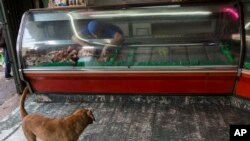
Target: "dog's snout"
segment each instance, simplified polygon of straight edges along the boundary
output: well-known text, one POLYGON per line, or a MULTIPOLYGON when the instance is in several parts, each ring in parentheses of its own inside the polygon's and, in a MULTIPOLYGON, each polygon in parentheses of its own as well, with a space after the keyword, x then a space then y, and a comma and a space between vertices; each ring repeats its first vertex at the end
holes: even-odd
POLYGON ((91 121, 95 121, 95 118, 91 110, 88 110, 87 113, 88 117, 89 117, 93 120, 91 121))

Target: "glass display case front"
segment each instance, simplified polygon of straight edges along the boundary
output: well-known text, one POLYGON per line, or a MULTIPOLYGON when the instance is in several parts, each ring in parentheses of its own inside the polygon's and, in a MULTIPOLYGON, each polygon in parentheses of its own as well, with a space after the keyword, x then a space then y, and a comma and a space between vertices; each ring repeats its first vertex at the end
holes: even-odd
POLYGON ((37 93, 78 93, 133 94, 137 93, 144 94, 219 94, 228 95, 233 92, 237 78, 238 69, 242 47, 240 39, 240 24, 239 5, 232 3, 214 3, 210 2, 205 4, 186 4, 182 3, 173 5, 138 7, 130 7, 117 9, 80 8, 65 8, 53 9, 31 10, 25 13, 22 22, 18 38, 18 53, 20 77, 30 86, 30 89, 37 93))
POLYGON ((244 10, 245 20, 245 25, 246 41, 246 54, 245 59, 244 68, 249 69, 250 69, 250 2, 246 3, 244 7, 245 11, 244 10))
POLYGON ((205 6, 178 5, 132 8, 118 10, 108 10, 98 11, 87 9, 79 10, 73 9, 48 11, 44 10, 40 11, 31 11, 26 14, 22 28, 20 52, 20 65, 25 69, 89 69, 134 69, 165 69, 195 67, 202 67, 235 66, 239 63, 240 45, 240 41, 233 38, 235 35, 239 35, 239 20, 238 9, 232 4, 209 4, 205 6))

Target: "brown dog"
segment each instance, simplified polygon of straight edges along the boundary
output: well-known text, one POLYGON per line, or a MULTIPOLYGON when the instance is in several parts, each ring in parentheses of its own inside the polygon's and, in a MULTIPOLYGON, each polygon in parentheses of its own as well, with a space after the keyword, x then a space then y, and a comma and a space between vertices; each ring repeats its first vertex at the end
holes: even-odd
POLYGON ((88 124, 92 124, 95 119, 91 111, 89 110, 83 109, 79 109, 77 110, 71 115, 67 117, 61 118, 48 118, 38 114, 28 114, 24 107, 25 100, 28 93, 28 88, 26 87, 22 95, 20 102, 20 111, 22 119, 23 124, 22 125, 23 131, 28 141, 36 141, 36 137, 37 137, 43 141, 77 141, 80 135, 83 131, 88 125, 88 124))

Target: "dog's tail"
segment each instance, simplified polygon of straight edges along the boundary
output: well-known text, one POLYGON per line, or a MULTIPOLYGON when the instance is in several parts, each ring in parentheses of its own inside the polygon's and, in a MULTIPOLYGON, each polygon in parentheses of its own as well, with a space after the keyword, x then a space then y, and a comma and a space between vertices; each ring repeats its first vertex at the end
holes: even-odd
POLYGON ((24 107, 26 97, 29 92, 27 87, 26 86, 22 94, 20 102, 20 111, 22 120, 25 116, 29 115, 28 114, 24 107))

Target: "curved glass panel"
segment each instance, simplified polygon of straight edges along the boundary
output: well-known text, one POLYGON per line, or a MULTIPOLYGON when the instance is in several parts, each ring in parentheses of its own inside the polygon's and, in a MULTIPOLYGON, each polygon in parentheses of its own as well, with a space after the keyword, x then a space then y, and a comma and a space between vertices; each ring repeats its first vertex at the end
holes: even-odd
POLYGON ((246 49, 246 53, 244 65, 244 68, 249 69, 250 69, 250 3, 245 3, 244 7, 245 23, 246 39, 246 44, 247 48, 246 49))
POLYGON ((240 48, 239 33, 239 17, 237 8, 233 5, 212 5, 203 6, 184 6, 180 5, 170 6, 149 7, 107 11, 89 11, 85 10, 69 11, 31 12, 25 24, 22 45, 22 52, 23 62, 26 67, 49 67, 47 66, 60 67, 93 68, 104 68, 115 67, 127 69, 139 67, 163 68, 185 66, 202 66, 237 65, 238 61, 240 48))

